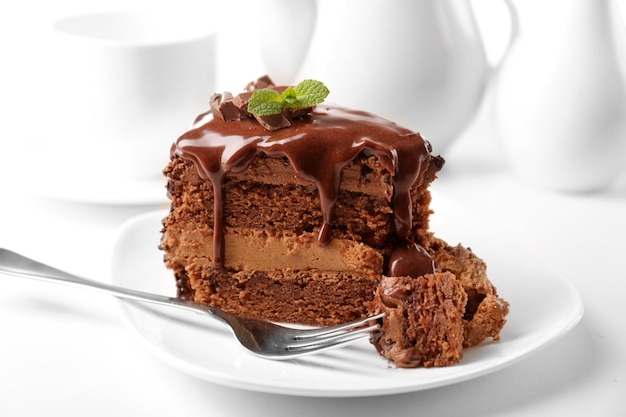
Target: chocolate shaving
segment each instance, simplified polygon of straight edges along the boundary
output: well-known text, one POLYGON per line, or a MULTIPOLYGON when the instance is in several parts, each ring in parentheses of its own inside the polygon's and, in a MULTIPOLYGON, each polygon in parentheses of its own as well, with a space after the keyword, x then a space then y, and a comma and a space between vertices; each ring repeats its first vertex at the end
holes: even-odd
POLYGON ((266 88, 271 88, 280 93, 286 90, 287 86, 276 86, 269 76, 265 75, 250 83, 246 86, 245 91, 235 96, 228 92, 214 94, 211 98, 210 104, 213 115, 225 121, 230 121, 239 120, 243 118, 255 118, 261 126, 270 131, 274 131, 291 126, 291 120, 297 119, 305 117, 312 111, 313 107, 298 109, 284 109, 283 113, 267 116, 262 116, 254 115, 248 112, 248 102, 255 90, 266 88))

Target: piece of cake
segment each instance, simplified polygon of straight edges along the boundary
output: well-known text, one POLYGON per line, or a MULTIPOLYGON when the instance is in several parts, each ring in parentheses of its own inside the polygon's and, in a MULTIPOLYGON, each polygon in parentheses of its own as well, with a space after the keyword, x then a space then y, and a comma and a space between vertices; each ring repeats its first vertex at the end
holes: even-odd
POLYGON ((429 186, 444 163, 443 158, 432 154, 430 144, 418 134, 372 114, 327 104, 300 108, 287 107, 278 114, 267 115, 251 114, 248 107, 255 91, 270 92, 276 96, 294 93, 292 87, 275 87, 269 78, 263 77, 240 94, 215 94, 211 100, 211 110, 198 116, 188 131, 178 138, 172 146, 170 162, 164 170, 171 209, 163 224, 162 248, 166 265, 174 272, 179 296, 208 304, 241 316, 281 322, 315 325, 332 325, 371 314, 375 294, 384 277, 417 277, 449 271, 460 282, 457 299, 467 299, 467 305, 457 306, 464 322, 463 346, 473 345, 488 337, 497 339, 509 306, 498 296, 474 258, 436 238, 429 230, 430 198, 429 186))
POLYGON ((462 359, 464 336, 463 314, 467 301, 467 296, 460 283, 451 272, 422 275, 416 278, 408 277, 383 277, 375 294, 372 311, 377 314, 383 312, 387 313, 380 330, 375 332, 371 340, 381 355, 393 361, 397 367, 438 367, 456 364, 462 359))

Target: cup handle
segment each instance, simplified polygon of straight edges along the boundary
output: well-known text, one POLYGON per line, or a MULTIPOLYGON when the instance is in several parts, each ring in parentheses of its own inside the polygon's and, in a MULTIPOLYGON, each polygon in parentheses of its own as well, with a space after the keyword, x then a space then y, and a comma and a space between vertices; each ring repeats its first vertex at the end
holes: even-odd
POLYGON ((494 73, 497 73, 502 63, 504 62, 512 47, 519 35, 519 15, 517 9, 514 4, 512 0, 503 0, 511 19, 511 27, 509 36, 509 40, 503 53, 500 57, 497 63, 493 64, 491 68, 491 77, 493 77, 494 73))

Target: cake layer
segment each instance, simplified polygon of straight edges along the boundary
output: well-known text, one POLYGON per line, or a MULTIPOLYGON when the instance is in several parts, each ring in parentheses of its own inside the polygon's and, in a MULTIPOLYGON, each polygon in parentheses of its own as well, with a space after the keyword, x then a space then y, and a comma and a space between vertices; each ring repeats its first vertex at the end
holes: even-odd
MULTIPOLYGON (((380 197, 389 203, 392 199, 393 191, 390 174, 381 164, 377 157, 361 155, 342 169, 340 184, 341 190, 380 197)), ((254 159, 243 171, 228 171, 227 176, 231 181, 283 186, 291 185, 311 187, 315 187, 314 182, 302 178, 296 173, 286 157, 264 155, 254 159)), ((173 166, 166 169, 166 174, 171 174, 186 184, 200 185, 204 183, 212 184, 201 177, 194 165, 194 172, 186 171, 184 165, 177 167, 173 166)), ((181 159, 177 154, 171 157, 181 159)), ((184 161, 191 163, 188 159, 184 161)))
MULTIPOLYGON (((224 234, 225 250, 224 268, 234 271, 251 271, 281 269, 303 270, 312 269, 330 271, 354 271, 378 276, 382 274, 383 264, 383 257, 381 253, 361 243, 345 239, 334 239, 325 247, 320 247, 317 243, 317 236, 313 233, 304 233, 300 235, 281 235, 271 236, 258 229, 226 229, 224 234)), ((171 224, 164 233, 162 244, 168 251, 169 259, 173 262, 187 263, 190 257, 206 258, 211 262, 213 250, 212 230, 207 224, 192 222, 171 224)))
POLYGON ((187 291, 186 297, 243 317, 282 322, 321 326, 337 324, 367 316, 367 302, 370 301, 378 283, 378 276, 367 273, 360 273, 356 271, 323 271, 312 269, 302 271, 290 269, 234 272, 224 268, 215 269, 206 257, 190 257, 184 267, 180 264, 175 270, 179 287, 187 291))
MULTIPOLYGON (((342 169, 342 173, 340 185, 341 190, 380 197, 390 203, 393 193, 393 188, 390 174, 375 156, 364 157, 356 159, 342 169)), ((228 175, 231 180, 238 182, 252 182, 282 186, 289 185, 312 186, 312 182, 299 177, 295 172, 289 161, 286 157, 266 156, 262 158, 256 158, 244 171, 232 172, 228 175)))

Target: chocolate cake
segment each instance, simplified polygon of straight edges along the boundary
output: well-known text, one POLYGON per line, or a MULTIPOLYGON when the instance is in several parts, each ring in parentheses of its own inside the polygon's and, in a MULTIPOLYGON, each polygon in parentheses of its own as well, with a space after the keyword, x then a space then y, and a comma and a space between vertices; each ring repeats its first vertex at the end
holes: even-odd
MULTIPOLYGON (((430 194, 428 187, 444 164, 443 158, 433 155, 430 144, 419 134, 372 114, 328 104, 299 108, 286 108, 278 114, 266 115, 251 114, 248 108, 253 92, 261 90, 281 94, 290 88, 276 86, 265 76, 236 96, 229 93, 213 95, 210 110, 198 116, 188 131, 177 139, 171 149, 171 159, 164 171, 172 209, 164 220, 161 245, 167 267, 175 274, 178 295, 243 316, 281 322, 315 325, 338 324, 368 315, 376 308, 389 278, 433 276, 455 292, 441 307, 454 318, 453 335, 441 336, 468 347, 490 337, 497 339, 508 309, 489 282, 478 258, 461 248, 452 248, 429 232, 430 194), (457 336, 458 320, 461 316, 462 338, 457 336)), ((442 361, 438 359, 409 360, 406 364, 449 364, 458 354, 442 361)), ((411 284, 421 300, 426 282, 411 284)), ((383 319, 383 331, 398 317, 396 313, 383 319)), ((419 308, 411 302, 405 311, 415 311, 419 308)), ((384 353, 384 343, 376 346, 384 353)))

